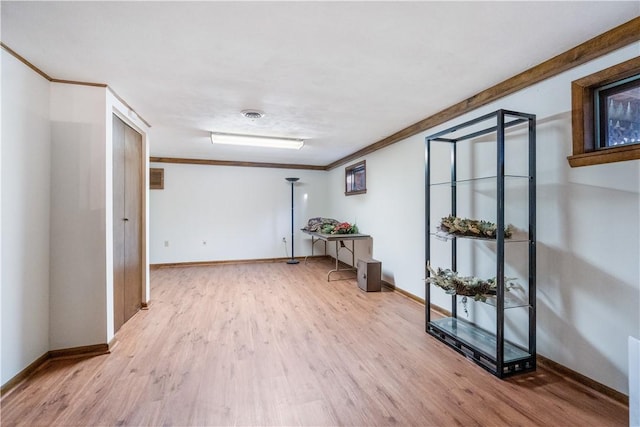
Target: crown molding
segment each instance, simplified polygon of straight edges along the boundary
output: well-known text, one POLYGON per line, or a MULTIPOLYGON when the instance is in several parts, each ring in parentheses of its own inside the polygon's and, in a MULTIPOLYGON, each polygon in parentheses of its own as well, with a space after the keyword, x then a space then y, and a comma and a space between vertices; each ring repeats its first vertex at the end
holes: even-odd
POLYGON ((187 164, 219 166, 252 167, 275 168, 326 171, 326 166, 295 164, 271 163, 256 162, 234 161, 203 159, 178 158, 168 157, 150 157, 148 162, 164 163, 187 164))
POLYGON ((35 72, 50 82, 55 83, 77 85, 95 87, 106 88, 121 102, 128 108, 134 112, 143 123, 149 127, 152 126, 143 118, 108 85, 104 83, 88 82, 69 80, 53 78, 30 62, 25 58, 19 54, 2 42, 0 42, 0 47, 6 51, 35 72))
POLYGON ((52 78, 30 62, 16 52, 12 49, 2 42, 0 42, 0 47, 2 48, 21 62, 38 74, 47 80, 52 82, 52 78))

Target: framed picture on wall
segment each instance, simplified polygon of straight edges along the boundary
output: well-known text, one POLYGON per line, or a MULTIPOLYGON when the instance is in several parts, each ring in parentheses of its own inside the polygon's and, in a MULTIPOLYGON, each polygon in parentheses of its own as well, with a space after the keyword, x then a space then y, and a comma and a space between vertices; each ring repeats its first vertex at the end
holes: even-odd
POLYGON ((345 195, 351 195, 362 194, 366 193, 366 160, 362 161, 352 165, 345 168, 345 195))

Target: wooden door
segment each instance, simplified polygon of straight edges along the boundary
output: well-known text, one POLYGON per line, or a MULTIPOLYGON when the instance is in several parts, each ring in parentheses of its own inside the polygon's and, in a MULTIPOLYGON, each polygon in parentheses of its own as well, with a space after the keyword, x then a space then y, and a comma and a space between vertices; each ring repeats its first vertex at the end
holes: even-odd
POLYGON ((140 309, 142 300, 142 166, 142 136, 114 115, 113 126, 113 184, 114 282, 114 330, 116 331, 131 317, 140 309))

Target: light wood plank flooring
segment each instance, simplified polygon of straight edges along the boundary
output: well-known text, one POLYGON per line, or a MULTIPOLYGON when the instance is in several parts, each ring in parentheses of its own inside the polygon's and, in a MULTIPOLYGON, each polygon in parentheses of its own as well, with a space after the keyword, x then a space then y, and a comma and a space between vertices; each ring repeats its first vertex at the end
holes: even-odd
POLYGON ((395 292, 365 293, 358 289, 354 279, 326 282, 326 273, 332 265, 324 260, 305 264, 267 263, 160 269, 151 271, 152 299, 150 310, 137 313, 117 334, 118 343, 111 354, 84 359, 52 360, 2 400, 2 425, 170 425, 174 426, 237 425, 311 425, 518 426, 620 426, 628 424, 627 407, 546 370, 506 380, 497 379, 425 333, 423 306, 395 292))

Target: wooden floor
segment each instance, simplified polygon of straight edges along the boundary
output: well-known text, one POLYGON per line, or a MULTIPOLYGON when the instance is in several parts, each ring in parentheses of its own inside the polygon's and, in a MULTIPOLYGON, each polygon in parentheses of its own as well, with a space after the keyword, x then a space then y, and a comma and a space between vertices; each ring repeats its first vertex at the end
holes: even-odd
POLYGON ((137 313, 117 334, 118 343, 111 354, 84 359, 51 361, 3 399, 1 409, 2 425, 169 425, 173 426, 236 425, 288 426, 292 425, 515 426, 605 426, 628 425, 628 408, 546 370, 506 380, 497 379, 425 333, 423 306, 395 292, 365 293, 358 289, 353 279, 326 282, 327 261, 293 265, 282 263, 225 265, 206 267, 168 268, 151 271, 152 301, 149 310, 137 313))

